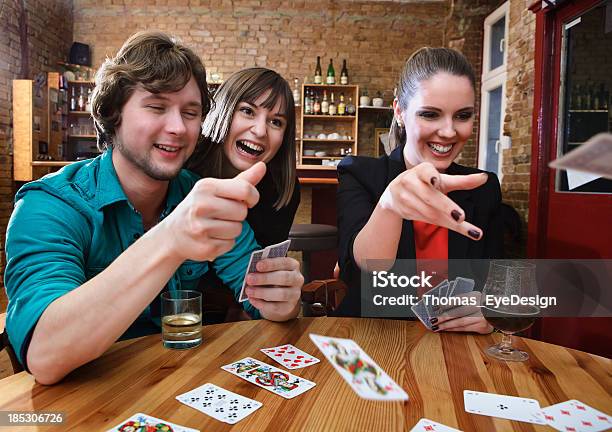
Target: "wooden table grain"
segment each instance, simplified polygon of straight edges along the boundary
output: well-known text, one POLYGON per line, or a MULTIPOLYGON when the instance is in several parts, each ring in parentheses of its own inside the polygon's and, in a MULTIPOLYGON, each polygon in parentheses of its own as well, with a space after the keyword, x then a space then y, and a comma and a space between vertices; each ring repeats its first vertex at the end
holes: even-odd
POLYGON ((469 389, 538 399, 542 407, 570 399, 578 399, 604 412, 612 411, 611 360, 558 346, 522 338, 515 338, 516 345, 530 353, 530 359, 523 363, 507 363, 488 358, 482 350, 498 339, 498 335, 431 333, 414 321, 336 318, 303 318, 284 323, 275 323, 264 320, 206 326, 203 331, 204 345, 188 351, 174 351, 163 348, 159 334, 117 343, 101 358, 79 369, 55 386, 39 386, 29 374, 22 373, 0 380, 0 411, 63 411, 68 421, 61 426, 30 428, 23 427, 18 430, 106 430, 135 413, 140 412, 204 431, 408 431, 420 418, 425 417, 465 431, 551 431, 546 427, 469 414, 464 411, 463 390, 469 389), (312 333, 354 339, 410 396, 407 402, 375 402, 360 399, 325 359, 308 337, 312 333), (291 400, 287 400, 220 369, 222 365, 249 356, 271 363, 258 349, 290 343, 322 359, 318 364, 291 372, 318 384, 313 389, 291 400), (222 423, 178 402, 175 396, 209 382, 262 402, 264 406, 234 426, 222 423))

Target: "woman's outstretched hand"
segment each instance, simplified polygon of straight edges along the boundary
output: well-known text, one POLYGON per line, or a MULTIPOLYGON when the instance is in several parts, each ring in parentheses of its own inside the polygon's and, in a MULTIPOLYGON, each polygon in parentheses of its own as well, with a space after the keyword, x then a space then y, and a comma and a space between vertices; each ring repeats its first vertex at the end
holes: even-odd
POLYGON ((483 236, 482 230, 466 221, 464 210, 447 197, 448 193, 455 190, 468 190, 476 188, 484 184, 489 176, 485 173, 466 175, 448 175, 439 173, 431 163, 424 162, 414 167, 409 169, 394 179, 387 187, 379 201, 379 205, 386 209, 391 210, 404 219, 421 221, 448 228, 474 240, 480 240, 483 236))

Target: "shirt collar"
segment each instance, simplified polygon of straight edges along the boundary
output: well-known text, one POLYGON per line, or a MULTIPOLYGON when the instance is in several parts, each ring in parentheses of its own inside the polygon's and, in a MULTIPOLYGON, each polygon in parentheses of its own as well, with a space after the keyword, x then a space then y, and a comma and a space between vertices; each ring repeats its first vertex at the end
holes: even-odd
POLYGON ((128 201, 117 176, 112 160, 112 148, 108 148, 100 157, 99 167, 96 185, 96 208, 99 210, 104 207, 120 201, 128 201))
MULTIPOLYGON (((96 191, 96 208, 99 210, 106 206, 113 204, 120 201, 125 201, 131 205, 122 187, 117 175, 112 159, 112 148, 108 148, 100 157, 99 167, 96 191)), ((168 191, 165 208, 162 217, 166 216, 181 202, 184 197, 178 179, 174 178, 169 183, 168 191)))

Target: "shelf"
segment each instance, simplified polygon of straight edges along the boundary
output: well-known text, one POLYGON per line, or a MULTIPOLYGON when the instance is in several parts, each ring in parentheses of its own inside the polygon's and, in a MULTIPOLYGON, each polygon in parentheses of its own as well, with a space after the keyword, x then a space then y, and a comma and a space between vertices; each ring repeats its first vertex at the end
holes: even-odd
POLYGON ((70 134, 69 133, 68 138, 72 138, 89 139, 93 139, 97 138, 97 135, 82 135, 74 134, 70 134))
POLYGON ((337 139, 323 139, 307 138, 303 138, 302 141, 305 142, 312 142, 333 143, 354 143, 355 141, 356 140, 350 139, 351 140, 337 139))
POLYGON ((571 109, 567 111, 570 112, 579 112, 586 113, 584 112, 597 113, 608 113, 608 110, 571 110, 571 109))
POLYGON ((365 106, 358 106, 359 111, 360 110, 369 111, 393 111, 393 108, 384 106, 383 107, 365 106))
POLYGON ((91 80, 71 80, 67 82, 69 83, 67 84, 76 85, 83 85, 88 84, 86 85, 91 85, 95 84, 95 81, 91 80))
POLYGON ((357 85, 349 84, 344 85, 340 84, 323 84, 325 83, 319 84, 306 84, 305 82, 304 87, 317 87, 321 88, 325 87, 330 88, 337 88, 342 89, 353 88, 357 87, 357 85))
POLYGON ((297 178, 299 179, 300 184, 312 185, 315 184, 326 184, 337 185, 338 183, 338 179, 336 178, 322 178, 302 177, 297 178))
POLYGON ((68 111, 68 114, 71 115, 76 115, 91 116, 91 112, 87 111, 68 111))
POLYGON ((336 167, 334 166, 312 165, 309 165, 305 164, 299 165, 299 163, 296 167, 296 169, 313 170, 336 170, 336 167))
POLYGON ((321 157, 315 156, 310 156, 304 155, 303 154, 302 159, 306 159, 325 160, 333 160, 342 159, 346 156, 325 156, 321 157))
POLYGON ((70 164, 74 162, 75 161, 33 161, 32 160, 31 165, 37 167, 62 167, 70 164))
POLYGON ((336 115, 303 115, 304 120, 305 119, 310 119, 331 120, 343 120, 350 121, 356 119, 356 116, 336 115))

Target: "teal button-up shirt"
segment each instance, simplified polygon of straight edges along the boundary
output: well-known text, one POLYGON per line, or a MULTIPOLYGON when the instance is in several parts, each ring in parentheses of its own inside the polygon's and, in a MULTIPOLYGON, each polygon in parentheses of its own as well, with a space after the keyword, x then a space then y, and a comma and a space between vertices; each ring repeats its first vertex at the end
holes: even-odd
MULTIPOLYGON (((142 235, 144 230, 141 216, 129 202, 120 184, 112 162, 112 149, 97 158, 70 164, 59 171, 24 185, 15 196, 15 207, 8 225, 6 240, 7 265, 5 272, 5 285, 9 302, 7 310, 6 326, 10 340, 21 363, 25 364, 26 354, 34 327, 47 306, 58 298, 83 284, 103 270, 142 235)), ((212 266, 224 283, 232 289, 238 299, 251 251, 258 248, 251 227, 245 222, 233 249, 212 262, 185 261, 167 283, 167 290, 195 289, 199 278, 212 266)), ((170 214, 189 192, 200 177, 183 169, 176 178, 170 181, 165 206, 161 219, 170 214)), ((159 331, 159 300, 155 299, 142 313, 122 337, 135 337, 159 331)), ((259 312, 247 301, 242 305, 252 318, 260 318, 259 312)))

